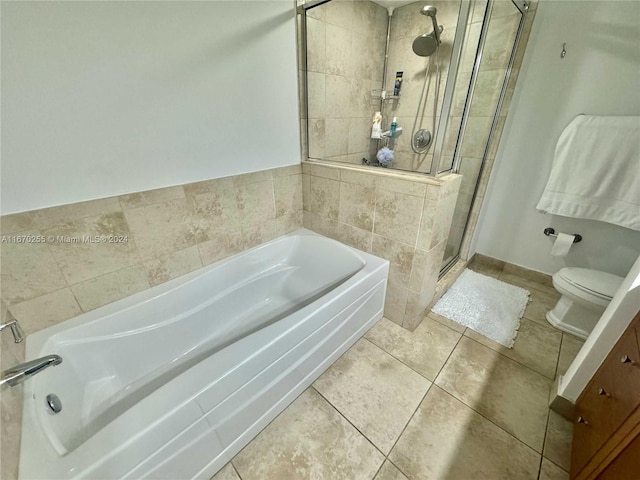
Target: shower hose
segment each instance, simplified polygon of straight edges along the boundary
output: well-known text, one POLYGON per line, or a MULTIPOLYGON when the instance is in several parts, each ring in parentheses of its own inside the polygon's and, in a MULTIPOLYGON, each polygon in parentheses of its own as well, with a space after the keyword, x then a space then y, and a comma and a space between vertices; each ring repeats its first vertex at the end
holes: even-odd
POLYGON ((425 146, 419 146, 416 140, 416 132, 422 128, 426 106, 428 98, 428 94, 431 84, 430 75, 432 68, 433 60, 433 56, 428 58, 424 81, 422 90, 416 113, 412 130, 411 143, 412 150, 418 154, 427 154, 436 136, 436 118, 438 103, 440 84, 439 48, 437 48, 435 54, 435 67, 436 71, 435 78, 435 95, 433 104, 432 121, 432 136, 430 142, 425 146))

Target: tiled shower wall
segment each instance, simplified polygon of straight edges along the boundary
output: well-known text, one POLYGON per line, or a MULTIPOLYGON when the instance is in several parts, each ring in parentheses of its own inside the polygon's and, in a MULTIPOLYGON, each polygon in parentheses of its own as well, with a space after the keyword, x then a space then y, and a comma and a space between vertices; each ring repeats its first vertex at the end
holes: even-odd
POLYGON ((393 148, 396 153, 393 166, 404 170, 428 172, 431 166, 433 146, 427 154, 415 154, 411 148, 411 135, 423 89, 428 65, 430 65, 426 93, 421 118, 415 129, 423 128, 428 130, 435 136, 438 127, 452 51, 460 5, 460 1, 446 1, 437 0, 428 2, 420 1, 395 9, 392 16, 387 77, 386 81, 387 89, 392 94, 396 72, 403 71, 403 81, 399 99, 386 100, 383 111, 383 120, 384 130, 388 129, 393 117, 397 117, 398 126, 403 127, 403 131, 394 142, 393 148), (412 45, 415 37, 433 31, 432 20, 419 12, 427 3, 437 8, 437 22, 444 27, 438 52, 430 57, 420 57, 413 52, 412 45), (437 79, 436 64, 438 64, 440 73, 439 92, 435 113, 436 129, 433 128, 434 106, 437 79))
POLYGON ((385 306, 384 316, 411 331, 421 322, 425 310, 433 299, 461 178, 459 175, 448 175, 437 180, 421 175, 396 173, 382 169, 370 170, 331 163, 305 162, 303 166, 304 227, 391 261, 385 306))
MULTIPOLYGON (((286 167, 172 187, 5 216, 0 221, 3 242, 1 246, 2 312, 4 321, 6 305, 20 322, 26 335, 174 278, 294 230, 302 226, 302 186, 301 165, 286 167), (113 243, 85 243, 72 241, 83 236, 111 236, 124 241, 113 243), (11 243, 13 239, 43 236, 46 243, 11 243)), ((4 479, 16 478, 19 453, 22 386, 2 390, 0 401, 1 426, 0 477, 4 479)), ((24 358, 24 345, 10 342, 10 332, 4 331, 2 337, 2 368, 22 362, 24 358)))
POLYGON ((369 158, 375 144, 370 138, 372 115, 380 107, 371 101, 371 89, 381 89, 387 27, 387 12, 385 8, 368 1, 352 1, 334 0, 307 11, 307 44, 306 61, 308 92, 309 157, 360 164, 363 157, 369 158))
MULTIPOLYGON (((391 22, 387 84, 388 93, 392 93, 396 71, 404 71, 403 84, 400 99, 387 100, 381 109, 379 97, 371 97, 371 91, 381 90, 388 16, 386 9, 370 1, 334 0, 307 11, 307 42, 306 60, 308 96, 309 157, 361 165, 363 156, 372 160, 378 144, 370 139, 372 114, 380 109, 383 113, 383 130, 387 130, 393 117, 398 116, 398 125, 404 129, 392 146, 396 152, 394 166, 406 170, 429 171, 432 155, 416 155, 410 148, 411 130, 422 91, 428 59, 413 54, 412 43, 416 36, 432 31, 431 20, 419 13, 425 2, 416 2, 394 10, 391 22)), ((441 72, 438 105, 441 106, 452 49, 460 3, 455 1, 436 1, 430 3, 438 8, 438 23, 444 26, 438 57, 441 72)), ((431 79, 424 118, 420 125, 434 133, 432 128, 435 82, 435 68, 430 75, 431 79)), ((440 119, 438 109, 436 121, 440 119)))

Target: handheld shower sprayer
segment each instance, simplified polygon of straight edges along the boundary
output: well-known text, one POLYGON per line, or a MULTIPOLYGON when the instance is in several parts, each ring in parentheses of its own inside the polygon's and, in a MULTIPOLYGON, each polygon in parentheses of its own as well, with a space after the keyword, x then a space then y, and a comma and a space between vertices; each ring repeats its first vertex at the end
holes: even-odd
POLYGON ((440 44, 440 37, 441 27, 438 26, 436 17, 437 11, 436 7, 429 5, 427 5, 422 8, 421 13, 422 14, 431 18, 432 20, 434 32, 434 36, 437 43, 440 44))

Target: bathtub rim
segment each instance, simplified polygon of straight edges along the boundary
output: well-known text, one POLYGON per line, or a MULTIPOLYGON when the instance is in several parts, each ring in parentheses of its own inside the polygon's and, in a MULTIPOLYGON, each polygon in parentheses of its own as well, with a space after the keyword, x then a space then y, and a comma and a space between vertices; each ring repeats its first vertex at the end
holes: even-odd
POLYGON ((374 256, 307 229, 302 228, 294 231, 240 252, 202 267, 194 271, 104 305, 33 333, 27 335, 25 341, 25 361, 46 354, 43 349, 47 342, 52 339, 58 333, 102 319, 151 301, 158 297, 168 294, 189 283, 194 282, 214 269, 227 264, 240 257, 259 250, 272 243, 287 238, 298 236, 307 236, 320 237, 336 245, 340 248, 345 248, 359 258, 363 265, 360 271, 367 266, 367 258, 361 255, 374 256))

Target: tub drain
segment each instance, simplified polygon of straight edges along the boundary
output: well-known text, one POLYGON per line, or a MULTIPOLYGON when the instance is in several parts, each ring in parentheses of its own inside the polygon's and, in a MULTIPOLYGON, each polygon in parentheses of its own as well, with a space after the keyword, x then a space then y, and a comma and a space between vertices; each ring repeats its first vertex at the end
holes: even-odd
POLYGON ((59 413, 62 409, 62 403, 60 399, 57 395, 53 394, 48 394, 46 397, 46 402, 49 409, 49 413, 51 414, 55 414, 59 413))

